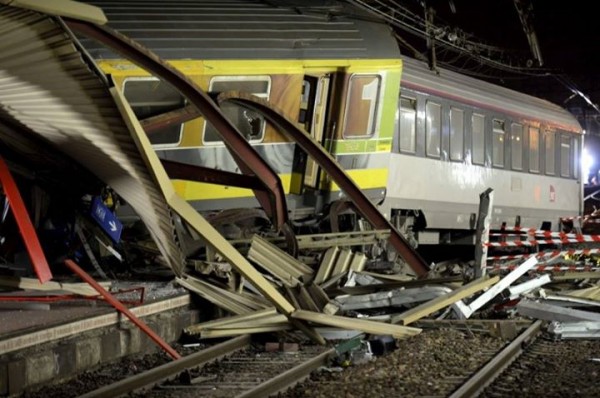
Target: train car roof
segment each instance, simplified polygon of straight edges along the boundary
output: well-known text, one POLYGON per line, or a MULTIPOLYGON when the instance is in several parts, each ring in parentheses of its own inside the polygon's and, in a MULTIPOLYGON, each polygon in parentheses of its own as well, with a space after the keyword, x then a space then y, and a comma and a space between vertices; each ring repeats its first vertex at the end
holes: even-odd
MULTIPOLYGON (((362 59, 396 59, 401 55, 390 27, 356 8, 338 1, 328 0, 172 0, 85 0, 85 2, 100 7, 107 17, 109 26, 146 46, 162 58, 170 60, 185 59, 362 59)), ((93 41, 83 38, 81 42, 95 59, 121 58, 93 41)))
POLYGON ((565 109, 546 100, 529 95, 451 71, 438 68, 437 72, 431 71, 426 63, 407 57, 402 57, 403 67, 402 81, 401 85, 414 90, 438 95, 474 106, 507 113, 519 119, 542 121, 568 131, 581 132, 582 128, 576 118, 565 109))

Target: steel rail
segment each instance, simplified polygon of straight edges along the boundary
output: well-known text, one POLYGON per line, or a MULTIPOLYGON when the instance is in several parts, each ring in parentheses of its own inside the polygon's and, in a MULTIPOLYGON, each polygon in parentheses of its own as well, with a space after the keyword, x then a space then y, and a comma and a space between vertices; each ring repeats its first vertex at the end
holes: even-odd
POLYGON ((262 383, 255 387, 235 397, 238 398, 264 398, 275 394, 281 392, 308 377, 310 373, 317 369, 321 366, 325 366, 328 362, 330 358, 336 354, 336 350, 332 348, 307 361, 304 362, 294 368, 290 369, 279 375, 262 383))
POLYGON ((503 370, 511 364, 524 350, 524 346, 536 338, 541 329, 542 320, 538 320, 518 336, 507 346, 503 349, 491 360, 482 368, 470 378, 460 387, 451 394, 448 398, 456 398, 475 397, 488 385, 497 377, 501 374, 503 370))
POLYGON ((226 356, 236 351, 241 350, 249 346, 251 341, 251 335, 242 335, 194 354, 189 355, 134 376, 100 388, 82 395, 78 398, 93 398, 116 397, 144 388, 148 388, 174 376, 185 371, 190 368, 198 367, 208 362, 214 361, 226 356))

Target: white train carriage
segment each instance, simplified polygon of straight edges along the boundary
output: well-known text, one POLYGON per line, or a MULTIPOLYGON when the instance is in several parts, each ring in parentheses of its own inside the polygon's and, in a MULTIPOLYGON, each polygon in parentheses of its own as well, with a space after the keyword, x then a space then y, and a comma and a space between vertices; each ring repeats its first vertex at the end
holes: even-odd
POLYGON ((472 243, 481 194, 488 188, 493 189, 492 229, 503 225, 541 228, 544 224, 557 231, 560 217, 581 216, 583 204, 581 158, 584 131, 574 116, 564 109, 547 101, 446 70, 431 71, 425 63, 404 57, 400 98, 396 119, 396 132, 391 155, 386 199, 380 208, 406 232, 414 231, 420 244, 457 243, 472 243))

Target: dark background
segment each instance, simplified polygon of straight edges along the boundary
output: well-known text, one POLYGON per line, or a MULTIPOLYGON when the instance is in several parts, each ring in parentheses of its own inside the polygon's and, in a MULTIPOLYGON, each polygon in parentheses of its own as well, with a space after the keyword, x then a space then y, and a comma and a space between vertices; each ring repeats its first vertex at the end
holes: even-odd
POLYGON ((560 2, 545 0, 406 0, 402 1, 360 0, 361 5, 385 12, 394 9, 396 14, 390 21, 400 39, 401 51, 410 56, 432 59, 430 54, 435 54, 436 65, 463 73, 548 100, 567 109, 576 116, 586 132, 585 147, 597 161, 596 170, 600 165, 600 94, 600 18, 592 8, 592 3, 579 0, 560 2), (524 12, 528 31, 536 36, 540 57, 535 57, 516 5, 524 12), (433 49, 426 38, 433 36, 433 49))

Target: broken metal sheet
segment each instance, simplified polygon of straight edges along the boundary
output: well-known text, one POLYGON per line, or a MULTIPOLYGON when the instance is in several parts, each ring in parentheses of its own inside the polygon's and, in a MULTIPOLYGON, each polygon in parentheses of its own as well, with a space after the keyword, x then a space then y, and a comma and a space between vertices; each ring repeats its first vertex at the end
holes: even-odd
POLYGON ((219 338, 237 336, 248 334, 269 333, 279 332, 293 329, 292 325, 288 323, 282 323, 282 324, 254 326, 235 328, 207 329, 200 331, 200 338, 206 339, 211 338, 219 338))
MULTIPOLYGON (((339 247, 356 246, 364 246, 381 244, 382 241, 388 240, 391 232, 383 230, 371 230, 367 231, 333 232, 301 235, 296 236, 297 243, 299 249, 304 249, 308 250, 313 249, 318 250, 320 249, 325 250, 335 246, 339 247)), ((269 237, 268 240, 275 245, 279 246, 285 243, 283 237, 269 237)), ((250 243, 250 239, 235 239, 230 242, 235 245, 246 245, 250 243)))
POLYGON ((307 288, 311 296, 318 308, 318 312, 324 311, 322 310, 330 301, 329 297, 321 287, 313 283, 312 283, 307 286, 307 288))
POLYGON ((535 257, 530 257, 516 268, 504 277, 497 283, 479 296, 468 305, 471 314, 484 306, 488 302, 507 288, 520 277, 533 268, 538 262, 535 257))
POLYGON ((121 110, 129 116, 125 118, 130 124, 131 130, 137 140, 148 167, 153 173, 155 179, 168 203, 177 214, 185 221, 232 265, 241 275, 247 279, 284 314, 289 314, 294 311, 294 307, 277 291, 273 285, 269 282, 203 217, 188 203, 184 199, 177 195, 158 157, 154 151, 148 138, 143 131, 132 110, 120 92, 115 89, 111 89, 121 110))
POLYGON ((430 285, 442 285, 452 287, 453 284, 463 282, 463 276, 438 278, 424 279, 415 280, 411 279, 401 281, 383 282, 378 278, 374 278, 372 273, 361 272, 353 276, 354 280, 361 281, 360 286, 345 286, 339 289, 339 292, 330 292, 333 296, 338 295, 347 294, 354 295, 367 294, 381 291, 385 291, 404 287, 405 288, 412 288, 430 285))
MULTIPOLYGON (((392 274, 392 275, 366 271, 362 271, 361 274, 368 275, 383 281, 392 282, 404 282, 413 281, 416 279, 412 276, 392 274)), ((426 283, 430 279, 423 279, 423 282, 426 283)))
POLYGON ((353 254, 351 250, 347 249, 342 249, 337 257, 335 264, 331 273, 331 277, 335 277, 337 275, 347 273, 349 269, 350 263, 352 259, 353 254))
POLYGON ((600 272, 596 271, 591 271, 587 272, 566 272, 562 274, 556 274, 552 275, 552 280, 555 281, 582 280, 580 279, 600 279, 600 272))
POLYGON ((102 25, 106 23, 107 19, 101 8, 76 1, 66 0, 0 0, 0 4, 10 5, 11 6, 41 12, 46 14, 73 18, 87 21, 102 25))
POLYGON ((191 334, 199 333, 203 328, 216 326, 217 327, 221 325, 241 323, 246 323, 267 318, 278 316, 284 316, 277 313, 277 310, 273 307, 255 311, 245 314, 234 315, 211 320, 197 324, 192 325, 184 328, 184 332, 191 334))
POLYGON ((234 314, 245 314, 250 313, 252 309, 236 301, 229 300, 217 290, 209 288, 203 284, 198 283, 194 283, 183 278, 176 278, 176 282, 182 286, 198 294, 203 298, 221 308, 234 314))
POLYGON ((318 333, 322 335, 326 340, 332 340, 336 341, 352 339, 365 334, 359 330, 350 330, 328 327, 317 327, 316 329, 318 333))
POLYGON ((269 242, 258 235, 253 235, 251 246, 247 254, 248 258, 259 264, 273 275, 279 278, 282 282, 291 287, 299 285, 300 283, 309 281, 313 276, 313 270, 309 267, 295 258, 269 242))
MULTIPOLYGON (((137 146, 114 101, 104 80, 88 67, 70 36, 53 18, 30 11, 0 5, 0 55, 0 117, 8 118, 28 128, 30 132, 87 168, 130 204, 144 222, 168 265, 176 274, 180 274, 184 264, 183 255, 177 241, 169 207, 157 188, 140 155, 137 146)), ((0 140, 9 139, 0 132, 0 140)))
POLYGON ((246 292, 239 293, 219 287, 212 283, 188 275, 184 275, 184 277, 176 278, 176 282, 187 282, 188 286, 190 284, 197 289, 200 288, 204 291, 209 292, 221 297, 230 302, 236 302, 253 310, 268 308, 270 303, 266 303, 262 297, 253 297, 253 294, 246 292))
POLYGON ((316 303, 311 296, 305 286, 300 285, 298 288, 299 291, 297 296, 301 304, 301 308, 304 309, 315 312, 321 312, 321 308, 316 303))
POLYGON ((302 310, 297 310, 292 315, 292 317, 319 324, 324 325, 337 327, 343 329, 360 330, 366 333, 381 335, 390 335, 396 338, 404 338, 416 335, 420 333, 422 329, 412 327, 396 325, 375 321, 332 315, 318 313, 302 310))
POLYGON ((353 272, 351 276, 348 281, 344 287, 355 287, 356 285, 363 286, 368 286, 378 284, 382 284, 382 281, 369 275, 361 273, 353 272))
MULTIPOLYGON (((51 291, 60 292, 68 292, 72 294, 77 294, 83 296, 97 296, 98 292, 86 283, 64 283, 49 281, 42 283, 35 279, 8 276, 0 276, 0 286, 28 290, 42 291, 47 292, 51 291)), ((99 285, 106 289, 110 289, 112 282, 98 282, 99 285)))
POLYGON ((184 332, 191 335, 196 335, 206 330, 231 329, 236 328, 253 327, 275 325, 285 325, 292 326, 284 315, 277 313, 276 309, 272 307, 265 309, 256 311, 246 314, 232 316, 213 320, 189 326, 184 328, 184 332))
POLYGON ((547 303, 558 306, 567 307, 600 307, 600 302, 595 300, 590 300, 582 298, 566 296, 555 294, 549 294, 544 291, 540 291, 540 297, 544 299, 547 303))
POLYGON ((348 275, 344 273, 340 273, 339 275, 333 276, 329 278, 323 283, 319 285, 322 289, 327 291, 328 289, 332 288, 337 287, 341 280, 345 278, 348 275))
POLYGON ((411 309, 396 316, 392 317, 392 323, 399 323, 405 325, 407 325, 419 319, 429 315, 462 299, 467 297, 496 283, 501 279, 497 276, 491 278, 483 277, 475 280, 445 295, 419 305, 411 309))
POLYGON ((561 322, 553 321, 548 325, 547 330, 549 333, 555 335, 559 339, 575 339, 579 338, 584 339, 595 339, 600 338, 600 322, 561 322))
POLYGON ((517 304, 516 309, 520 315, 536 319, 563 322, 574 322, 583 321, 600 322, 600 313, 579 310, 571 308, 566 308, 559 306, 527 299, 523 299, 517 304))
POLYGON ((282 266, 280 262, 275 261, 267 254, 254 251, 256 252, 248 253, 248 259, 257 264, 283 284, 288 287, 294 287, 300 285, 302 282, 287 271, 293 272, 290 267, 282 266))
POLYGON ((351 262, 348 269, 354 272, 362 272, 367 262, 367 258, 366 254, 359 252, 355 252, 353 255, 351 262))
POLYGON ((562 291, 555 293, 560 296, 565 296, 585 299, 587 300, 600 301, 600 286, 592 286, 587 288, 568 291, 562 291))
POLYGON ((333 246, 326 250, 320 263, 318 270, 314 279, 314 284, 320 284, 326 281, 330 276, 340 251, 339 247, 333 246))
POLYGON ((442 295, 452 292, 451 288, 440 286, 429 286, 419 288, 405 289, 401 288, 388 291, 362 295, 348 295, 336 297, 333 301, 342 311, 356 310, 370 308, 380 308, 398 306, 431 300, 442 295))
POLYGON ((543 275, 525 282, 518 285, 512 286, 508 288, 508 295, 510 300, 516 299, 521 295, 529 292, 551 282, 551 274, 545 274, 543 275))

